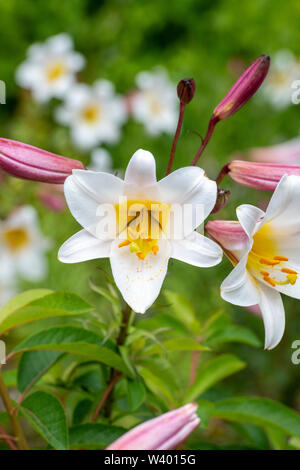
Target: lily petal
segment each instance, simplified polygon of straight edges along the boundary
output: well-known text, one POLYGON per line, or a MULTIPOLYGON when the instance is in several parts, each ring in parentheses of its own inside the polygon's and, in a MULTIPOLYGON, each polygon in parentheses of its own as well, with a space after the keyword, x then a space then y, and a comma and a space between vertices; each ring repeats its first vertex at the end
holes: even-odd
POLYGON ((211 212, 215 204, 217 195, 217 187, 215 181, 210 180, 205 174, 204 170, 198 167, 192 166, 178 169, 158 182, 158 187, 162 201, 169 204, 182 204, 191 205, 192 209, 190 224, 191 232, 199 226, 211 212))
POLYGON ((123 195, 124 183, 119 177, 106 173, 83 170, 75 170, 73 174, 66 179, 64 186, 65 197, 70 210, 75 219, 79 222, 81 226, 91 233, 96 235, 100 218, 97 214, 100 204, 117 204, 119 197, 123 195))
POLYGON ((102 258, 109 257, 111 245, 111 241, 102 241, 98 239, 85 230, 81 230, 67 240, 60 248, 58 254, 58 258, 61 262, 68 263, 75 263, 98 258, 102 258))
POLYGON ((176 259, 195 266, 202 267, 209 267, 217 265, 222 259, 223 252, 219 245, 214 242, 213 241, 197 232, 194 232, 184 239, 172 241, 172 257, 176 259))
POLYGON ((276 347, 281 340, 284 332, 285 326, 285 314, 282 300, 280 294, 270 287, 266 286, 259 282, 261 290, 261 299, 259 305, 263 318, 265 329, 265 349, 272 349, 276 347))
POLYGON ((299 233, 300 221, 299 201, 300 199, 300 176, 292 175, 284 175, 281 179, 269 203, 266 213, 265 221, 271 222, 274 229, 280 230, 286 233, 299 233))
POLYGON ((117 286, 121 292, 124 299, 136 313, 144 313, 153 303, 159 294, 162 284, 167 272, 168 261, 171 255, 171 248, 170 243, 166 240, 160 239, 158 243, 159 249, 156 255, 149 253, 145 260, 141 260, 133 253, 131 253, 128 246, 120 248, 118 246, 122 239, 118 239, 112 242, 110 260, 113 276, 117 286))
POLYGON ((236 210, 237 216, 241 225, 245 231, 249 238, 251 238, 255 232, 257 227, 257 224, 260 220, 266 214, 262 210, 254 206, 247 204, 238 206, 236 210))
POLYGON ((239 222, 234 221, 218 220, 214 220, 206 222, 205 228, 210 237, 222 246, 225 251, 231 253, 237 261, 243 257, 247 250, 249 245, 249 240, 247 235, 239 222))
POLYGON ((251 306, 260 303, 260 291, 256 282, 252 276, 248 272, 246 267, 248 256, 247 252, 240 261, 225 279, 221 285, 221 297, 225 300, 235 305, 244 306, 251 306))
POLYGON ((134 153, 129 162, 125 174, 125 183, 129 185, 133 185, 139 187, 152 186, 157 182, 156 177, 156 165, 154 157, 151 152, 140 149, 134 153))

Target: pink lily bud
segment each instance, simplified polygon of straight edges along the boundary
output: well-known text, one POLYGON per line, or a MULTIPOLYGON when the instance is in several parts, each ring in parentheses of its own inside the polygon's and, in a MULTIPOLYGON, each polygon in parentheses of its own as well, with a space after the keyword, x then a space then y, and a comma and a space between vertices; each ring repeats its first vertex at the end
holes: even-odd
POLYGON ((251 98, 261 85, 265 78, 268 72, 270 64, 270 57, 266 55, 262 55, 254 61, 244 72, 239 78, 223 99, 214 110, 213 114, 218 120, 222 120, 226 119, 232 115, 237 111, 251 98))
POLYGON ((233 264, 236 265, 239 260, 241 255, 244 251, 248 243, 248 237, 246 233, 243 229, 239 222, 235 221, 219 220, 214 220, 206 222, 205 229, 208 234, 210 238, 217 242, 222 248, 224 252, 233 264))
POLYGON ((11 175, 21 178, 36 181, 52 183, 63 183, 66 178, 71 174, 73 169, 84 169, 84 165, 80 161, 57 155, 23 143, 7 139, 0 138, 0 166, 3 170, 11 175))
POLYGON ((158 417, 145 422, 126 433, 110 445, 106 450, 168 450, 173 449, 178 445, 185 440, 188 435, 199 425, 200 419, 196 414, 197 404, 188 404, 182 407, 164 414, 158 417))
POLYGON ((297 137, 290 140, 276 145, 263 147, 254 148, 249 150, 246 154, 246 159, 254 161, 268 163, 291 164, 300 164, 300 138, 297 137))
POLYGON ((233 160, 228 166, 228 173, 233 180, 242 185, 261 190, 273 192, 281 178, 284 174, 293 175, 300 175, 300 165, 279 164, 248 162, 250 161, 233 160))

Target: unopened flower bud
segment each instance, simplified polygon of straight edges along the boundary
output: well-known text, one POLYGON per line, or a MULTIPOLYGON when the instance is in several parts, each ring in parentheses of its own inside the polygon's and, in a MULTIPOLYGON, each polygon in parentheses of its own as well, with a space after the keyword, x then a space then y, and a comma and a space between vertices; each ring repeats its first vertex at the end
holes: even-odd
POLYGON ((217 197, 215 205, 211 213, 216 213, 226 206, 229 200, 230 194, 230 192, 231 191, 220 188, 218 188, 217 193, 217 197))
POLYGON ((193 99, 196 87, 196 86, 195 82, 193 78, 185 78, 180 81, 177 86, 177 94, 179 99, 181 103, 186 104, 187 104, 193 99))
POLYGON ((57 155, 30 145, 8 139, 0 138, 0 167, 9 174, 21 178, 36 181, 51 183, 63 183, 67 177, 71 174, 73 169, 84 169, 84 165, 80 161, 57 155))
POLYGON ((228 166, 228 174, 233 180, 242 185, 256 189, 273 192, 282 177, 284 174, 292 175, 300 175, 300 165, 296 165, 264 163, 248 162, 250 161, 233 160, 228 166))
POLYGON ((200 420, 196 413, 197 408, 197 404, 192 403, 163 414, 156 418, 147 421, 133 428, 107 447, 107 450, 166 450, 173 449, 187 438, 190 433, 199 425, 200 420))
POLYGON ((218 120, 222 120, 226 119, 232 115, 237 111, 251 98, 261 85, 265 78, 268 72, 270 64, 270 57, 266 55, 262 55, 250 65, 239 78, 223 99, 214 110, 213 114, 218 120))

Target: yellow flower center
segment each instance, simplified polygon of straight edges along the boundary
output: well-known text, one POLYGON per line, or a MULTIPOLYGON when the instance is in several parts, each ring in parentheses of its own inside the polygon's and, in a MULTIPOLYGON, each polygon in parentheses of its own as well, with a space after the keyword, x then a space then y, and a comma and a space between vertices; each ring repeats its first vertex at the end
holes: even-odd
POLYGON ((99 106, 94 104, 90 104, 84 108, 82 112, 82 116, 83 120, 88 122, 89 124, 93 124, 99 120, 101 115, 101 110, 99 106))
POLYGON ((170 208, 169 204, 147 200, 143 201, 131 200, 126 200, 115 206, 116 212, 118 233, 125 239, 118 245, 121 248, 128 246, 131 253, 135 253, 139 259, 144 260, 149 253, 157 255, 159 249, 158 242, 162 234, 166 229, 169 220, 170 208))
POLYGON ((67 69, 66 68, 65 64, 62 62, 55 62, 48 67, 46 71, 46 74, 48 81, 53 82, 60 78, 61 76, 65 74, 67 69))
POLYGON ((287 267, 288 257, 278 254, 276 244, 271 235, 272 233, 272 228, 270 223, 266 223, 253 237, 253 246, 249 254, 247 264, 247 268, 255 274, 255 276, 261 279, 273 287, 277 285, 284 285, 289 284, 293 285, 297 282, 298 272, 287 267))
POLYGON ((19 251, 25 246, 29 243, 29 239, 30 239, 28 232, 25 228, 13 228, 15 229, 10 229, 3 232, 3 238, 5 243, 8 247, 11 252, 15 252, 19 251))

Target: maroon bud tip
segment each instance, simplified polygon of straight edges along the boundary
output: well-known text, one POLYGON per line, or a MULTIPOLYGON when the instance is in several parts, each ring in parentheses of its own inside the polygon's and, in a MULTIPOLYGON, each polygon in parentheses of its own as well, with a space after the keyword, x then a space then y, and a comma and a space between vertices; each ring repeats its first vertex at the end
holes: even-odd
POLYGON ((181 103, 186 104, 187 104, 193 99, 196 87, 196 86, 195 82, 193 78, 185 78, 180 81, 177 86, 177 94, 179 99, 181 103))

